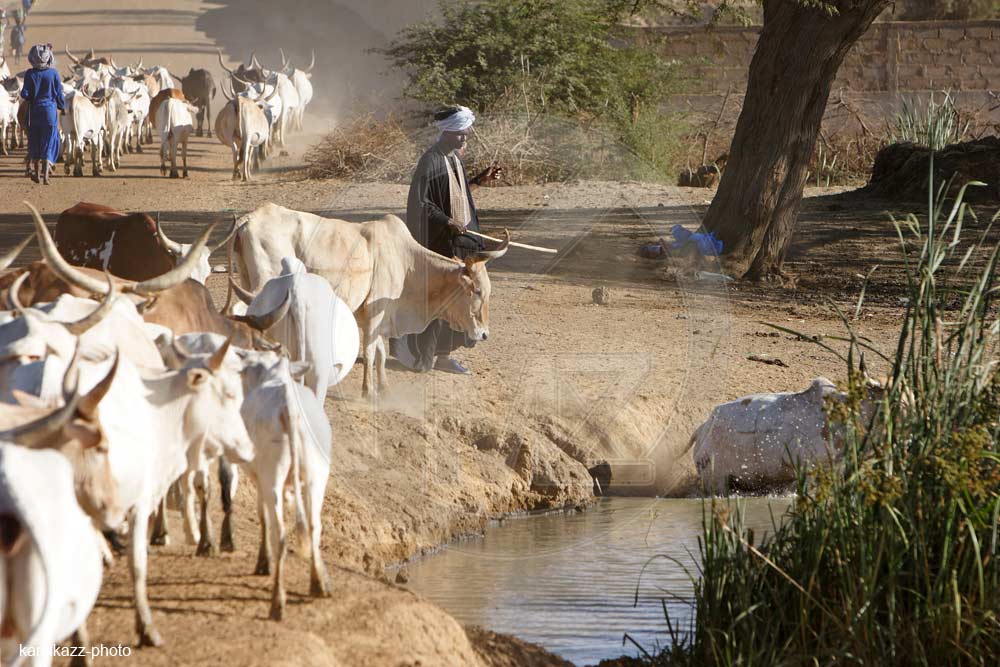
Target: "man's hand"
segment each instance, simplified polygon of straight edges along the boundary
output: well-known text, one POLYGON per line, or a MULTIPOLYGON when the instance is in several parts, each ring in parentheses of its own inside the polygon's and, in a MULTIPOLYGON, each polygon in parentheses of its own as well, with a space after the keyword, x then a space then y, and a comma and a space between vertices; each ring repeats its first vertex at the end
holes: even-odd
POLYGON ((498 161, 494 161, 488 168, 473 178, 470 182, 470 184, 479 186, 493 183, 503 178, 504 172, 498 161))
POLYGON ((465 234, 467 227, 454 219, 450 219, 447 226, 451 229, 454 234, 458 235, 465 234))

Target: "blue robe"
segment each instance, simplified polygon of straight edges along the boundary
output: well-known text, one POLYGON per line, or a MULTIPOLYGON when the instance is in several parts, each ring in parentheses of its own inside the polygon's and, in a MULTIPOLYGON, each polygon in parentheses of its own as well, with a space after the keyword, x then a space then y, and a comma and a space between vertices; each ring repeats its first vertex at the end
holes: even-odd
POLYGON ((28 151, 30 160, 45 159, 54 164, 59 157, 61 146, 59 131, 59 111, 65 110, 65 102, 62 90, 62 83, 58 71, 54 68, 50 67, 45 69, 31 69, 26 72, 21 97, 29 103, 28 151))

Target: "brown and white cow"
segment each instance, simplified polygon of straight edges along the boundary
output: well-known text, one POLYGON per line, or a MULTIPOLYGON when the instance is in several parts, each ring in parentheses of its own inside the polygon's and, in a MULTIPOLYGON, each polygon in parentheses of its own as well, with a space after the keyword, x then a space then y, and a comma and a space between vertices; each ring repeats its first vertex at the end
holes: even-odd
MULTIPOLYGON (((59 214, 55 235, 58 251, 73 265, 108 271, 121 279, 144 281, 172 270, 190 250, 190 245, 178 243, 168 238, 158 223, 145 213, 125 213, 104 205, 81 202, 59 214)), ((209 256, 228 242, 228 238, 213 248, 202 249, 191 277, 203 283, 210 274, 209 256)))
POLYGON ((483 252, 462 261, 441 256, 419 245, 413 238, 403 221, 393 215, 363 223, 352 223, 292 210, 270 203, 265 203, 241 219, 236 234, 234 250, 241 281, 256 291, 272 278, 281 274, 282 257, 298 257, 310 271, 328 280, 336 293, 354 313, 361 331, 365 360, 363 393, 373 393, 374 373, 378 369, 377 383, 380 389, 385 385, 385 351, 383 338, 422 332, 433 319, 444 319, 455 329, 475 340, 484 340, 488 337, 491 284, 485 267, 486 261, 501 257, 507 250, 509 238, 495 251, 483 252))

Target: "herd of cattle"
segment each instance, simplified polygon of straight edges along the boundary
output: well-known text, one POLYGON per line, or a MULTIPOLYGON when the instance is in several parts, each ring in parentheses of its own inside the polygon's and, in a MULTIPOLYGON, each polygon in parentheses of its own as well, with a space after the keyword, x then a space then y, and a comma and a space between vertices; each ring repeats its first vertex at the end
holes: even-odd
MULTIPOLYGON (((331 465, 331 427, 322 406, 329 387, 343 380, 361 353, 365 358, 363 392, 373 394, 385 385, 385 337, 422 331, 435 317, 479 340, 487 338, 490 285, 485 263, 505 252, 509 243, 462 261, 441 257, 418 245, 395 216, 356 225, 266 204, 233 222, 223 242, 207 246, 214 223, 192 245, 174 242, 148 214, 124 214, 103 206, 81 203, 61 213, 53 238, 38 212, 30 206, 36 233, 0 258, 0 294, 7 305, 0 318, 0 650, 5 659, 18 655, 18 645, 48 647, 74 634, 74 645, 86 645, 85 622, 101 586, 102 562, 112 557, 102 530, 126 533, 139 645, 161 645, 147 597, 147 545, 167 542, 167 499, 182 509, 186 537, 202 556, 233 549, 231 502, 240 467, 256 481, 261 538, 255 573, 274 574, 270 617, 280 620, 286 603, 282 577, 286 548, 283 501, 295 508, 299 553, 311 556, 311 595, 328 596, 330 585, 320 550, 321 508, 331 465), (231 272, 228 302, 218 310, 204 282, 211 271, 208 255, 225 247, 231 272), (209 519, 210 465, 217 460, 224 515, 218 543, 209 519), (32 238, 37 238, 43 259, 18 268, 8 268, 32 238)), ((32 664, 49 664, 43 650, 32 664)))
MULTIPOLYGON (((209 70, 191 68, 185 77, 175 77, 164 66, 143 67, 143 61, 120 67, 112 58, 96 57, 93 49, 82 58, 74 56, 67 46, 66 55, 73 64, 62 82, 66 106, 60 124, 65 172, 83 176, 86 151, 90 149, 93 176, 99 176, 104 167, 116 172, 125 153, 142 152, 144 143, 152 143, 154 131, 160 141, 161 173, 166 176, 168 158, 170 178, 178 178, 177 157, 180 150, 184 177, 188 177, 187 146, 191 134, 211 136, 211 104, 217 88, 209 70)), ((273 147, 284 147, 289 132, 302 129, 305 110, 314 96, 310 79, 315 57, 305 69, 294 68, 281 50, 282 64, 277 70, 266 69, 252 53, 249 65, 240 64, 236 70, 226 67, 219 52, 219 60, 229 79, 220 86, 228 101, 215 117, 214 126, 218 140, 233 151, 233 178, 247 180, 273 147)), ((9 150, 24 146, 24 135, 28 120, 28 106, 19 99, 24 73, 12 74, 7 62, 0 56, 0 143, 0 154, 9 155, 9 150)))

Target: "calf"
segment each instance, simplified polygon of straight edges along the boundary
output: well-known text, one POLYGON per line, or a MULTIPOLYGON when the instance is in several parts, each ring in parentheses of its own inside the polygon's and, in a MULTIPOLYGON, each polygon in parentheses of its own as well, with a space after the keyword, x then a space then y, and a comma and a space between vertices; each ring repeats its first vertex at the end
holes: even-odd
POLYGON ((183 158, 183 177, 188 178, 187 150, 188 140, 194 129, 194 123, 192 114, 197 113, 197 108, 181 100, 171 98, 164 101, 159 110, 158 129, 160 135, 161 147, 160 155, 161 159, 160 174, 166 176, 166 165, 167 153, 169 148, 171 165, 170 178, 178 178, 177 162, 178 144, 182 146, 183 158))
MULTIPOLYGON (((282 620, 286 601, 283 578, 287 542, 282 509, 283 490, 291 487, 295 504, 300 553, 309 552, 311 556, 310 595, 328 597, 332 592, 320 549, 322 504, 331 464, 332 432, 321 403, 311 391, 294 381, 309 366, 293 362, 272 352, 257 352, 235 349, 242 368, 242 379, 245 390, 241 413, 255 448, 254 459, 246 466, 257 483, 261 538, 256 573, 274 575, 270 616, 274 620, 282 620)), ((179 350, 175 344, 170 346, 171 354, 164 354, 169 366, 184 363, 188 353, 217 353, 225 347, 221 337, 211 334, 190 334, 179 338, 186 350, 179 350)), ((202 492, 202 517, 206 516, 207 495, 202 492)), ((209 529, 203 518, 202 529, 209 529)))

